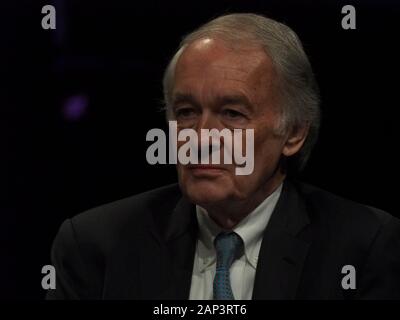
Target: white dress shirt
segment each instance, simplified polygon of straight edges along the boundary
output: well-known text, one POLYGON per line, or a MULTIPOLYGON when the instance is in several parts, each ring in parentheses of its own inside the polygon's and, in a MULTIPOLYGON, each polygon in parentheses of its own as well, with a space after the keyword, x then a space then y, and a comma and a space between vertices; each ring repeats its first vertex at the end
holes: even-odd
MULTIPOLYGON (((270 195, 254 210, 241 221, 233 230, 243 239, 244 245, 244 253, 241 258, 234 261, 230 270, 230 276, 232 292, 236 300, 250 300, 252 296, 254 282, 259 252, 263 236, 263 232, 267 225, 281 193, 282 184, 270 195)), ((199 228, 199 237, 197 241, 189 300, 209 300, 213 299, 213 283, 216 266, 216 252, 214 246, 214 239, 223 229, 218 226, 209 216, 206 210, 200 206, 196 206, 196 211, 199 228)))

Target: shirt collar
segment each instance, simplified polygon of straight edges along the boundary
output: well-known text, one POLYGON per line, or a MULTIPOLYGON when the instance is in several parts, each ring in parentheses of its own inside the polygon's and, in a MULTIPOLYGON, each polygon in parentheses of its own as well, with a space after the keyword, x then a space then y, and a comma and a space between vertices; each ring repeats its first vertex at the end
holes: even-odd
MULTIPOLYGON (((233 231, 240 235, 243 240, 246 258, 253 268, 256 268, 259 251, 264 231, 269 221, 273 211, 280 196, 282 188, 282 183, 275 191, 266 198, 263 202, 234 227, 233 231)), ((200 271, 202 272, 213 264, 216 258, 214 243, 215 238, 223 229, 216 224, 209 216, 206 210, 196 204, 196 212, 199 228, 198 254, 200 261, 200 271)))

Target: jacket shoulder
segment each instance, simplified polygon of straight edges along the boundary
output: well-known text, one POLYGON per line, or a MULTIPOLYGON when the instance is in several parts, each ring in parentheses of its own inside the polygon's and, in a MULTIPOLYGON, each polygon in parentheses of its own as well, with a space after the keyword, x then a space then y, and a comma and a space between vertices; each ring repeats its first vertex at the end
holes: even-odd
POLYGON ((153 222, 154 216, 167 216, 173 209, 181 196, 180 190, 178 184, 172 184, 135 195, 96 207, 79 214, 70 219, 71 225, 77 238, 83 243, 89 243, 93 245, 97 245, 104 246, 103 250, 108 251, 112 249, 113 243, 117 241, 121 234, 128 232, 133 234, 143 232, 144 227, 153 222))
POLYGON ((393 216, 383 210, 347 199, 312 185, 297 182, 296 185, 298 191, 302 197, 313 211, 323 212, 333 214, 336 219, 343 219, 349 222, 353 219, 363 219, 368 222, 379 224, 384 224, 394 218, 393 216))
POLYGON ((302 183, 296 183, 297 189, 305 203, 311 220, 317 223, 321 229, 326 231, 338 243, 342 243, 346 245, 352 244, 356 246, 364 248, 372 243, 378 234, 388 232, 394 226, 398 227, 400 223, 399 219, 382 210, 350 200, 344 198, 314 186, 302 183))

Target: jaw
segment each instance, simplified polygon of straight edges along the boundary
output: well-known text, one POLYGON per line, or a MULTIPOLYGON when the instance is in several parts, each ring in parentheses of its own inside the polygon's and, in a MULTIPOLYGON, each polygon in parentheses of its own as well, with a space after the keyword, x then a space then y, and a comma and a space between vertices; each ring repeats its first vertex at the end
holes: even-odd
POLYGON ((226 229, 232 228, 251 212, 282 183, 285 177, 279 169, 263 181, 256 182, 256 181, 239 181, 232 180, 230 176, 222 176, 217 179, 197 179, 187 175, 184 179, 180 179, 181 189, 191 202, 204 208, 217 224, 226 229), (253 185, 254 189, 250 187, 253 185))

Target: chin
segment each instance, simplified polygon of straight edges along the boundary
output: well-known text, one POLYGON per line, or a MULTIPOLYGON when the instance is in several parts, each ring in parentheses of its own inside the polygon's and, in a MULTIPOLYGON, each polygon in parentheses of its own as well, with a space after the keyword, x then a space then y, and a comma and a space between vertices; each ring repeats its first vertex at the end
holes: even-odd
POLYGON ((231 194, 230 190, 230 186, 222 183, 222 181, 209 180, 203 179, 191 181, 186 181, 181 184, 181 188, 184 194, 188 197, 190 201, 198 205, 203 206, 220 202, 227 200, 231 194))

